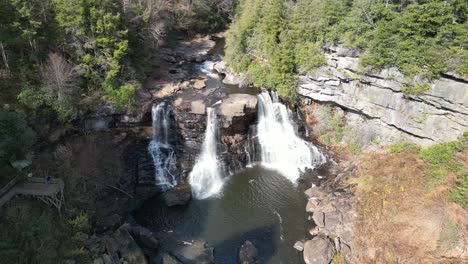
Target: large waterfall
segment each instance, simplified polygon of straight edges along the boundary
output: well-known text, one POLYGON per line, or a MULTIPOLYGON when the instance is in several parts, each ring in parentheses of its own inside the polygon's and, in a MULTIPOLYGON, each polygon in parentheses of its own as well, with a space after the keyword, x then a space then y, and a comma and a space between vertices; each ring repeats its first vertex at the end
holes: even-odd
POLYGON ((163 102, 152 106, 152 108, 153 137, 148 147, 148 150, 153 158, 155 170, 155 182, 158 189, 165 191, 177 185, 176 172, 176 159, 174 151, 169 141, 170 112, 167 108, 166 102, 163 102))
POLYGON ((325 158, 316 147, 297 136, 296 130, 291 119, 291 111, 283 104, 279 102, 277 94, 273 92, 269 93, 265 91, 258 95, 258 124, 256 128, 256 139, 260 146, 260 158, 263 165, 269 168, 277 170, 294 183, 303 171, 308 168, 312 168, 325 162, 325 158))
POLYGON ((221 190, 223 185, 222 172, 220 164, 221 160, 218 160, 217 153, 218 137, 219 133, 218 132, 216 110, 213 108, 207 108, 207 123, 204 141, 202 147, 202 151, 195 164, 189 176, 189 183, 191 183, 193 195, 198 199, 204 199, 216 194, 221 190))

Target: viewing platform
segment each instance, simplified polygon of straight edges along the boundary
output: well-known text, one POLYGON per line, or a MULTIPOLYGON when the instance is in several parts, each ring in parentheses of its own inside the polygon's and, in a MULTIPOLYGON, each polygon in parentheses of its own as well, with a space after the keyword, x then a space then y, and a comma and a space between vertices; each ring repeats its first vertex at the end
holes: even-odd
POLYGON ((52 179, 50 183, 46 183, 43 178, 29 178, 25 179, 23 178, 17 177, 13 179, 0 190, 0 208, 6 203, 17 195, 31 196, 35 197, 49 205, 56 207, 60 211, 62 206, 64 203, 64 196, 63 192, 64 188, 64 184, 63 180, 59 179, 52 179))

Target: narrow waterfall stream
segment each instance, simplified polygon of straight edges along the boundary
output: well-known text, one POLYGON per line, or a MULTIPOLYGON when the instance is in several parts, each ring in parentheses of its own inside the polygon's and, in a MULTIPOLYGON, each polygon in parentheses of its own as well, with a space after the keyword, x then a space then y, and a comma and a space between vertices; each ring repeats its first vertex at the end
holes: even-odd
POLYGON ((285 105, 280 102, 276 93, 264 91, 258 95, 258 123, 255 137, 260 146, 260 158, 261 164, 267 167, 278 171, 294 183, 306 169, 312 169, 324 163, 326 159, 315 146, 299 137, 291 119, 291 112, 285 105))
POLYGON ((164 191, 169 189, 177 185, 176 172, 176 159, 174 151, 169 141, 170 113, 165 102, 163 102, 156 105, 156 104, 152 106, 152 115, 153 137, 148 146, 148 149, 153 159, 155 170, 155 184, 159 190, 164 191))
POLYGON ((198 199, 204 199, 210 197, 219 193, 223 185, 223 175, 218 157, 217 150, 219 136, 216 111, 214 108, 207 108, 207 122, 205 136, 202 147, 202 151, 195 164, 188 178, 191 185, 193 195, 198 199))

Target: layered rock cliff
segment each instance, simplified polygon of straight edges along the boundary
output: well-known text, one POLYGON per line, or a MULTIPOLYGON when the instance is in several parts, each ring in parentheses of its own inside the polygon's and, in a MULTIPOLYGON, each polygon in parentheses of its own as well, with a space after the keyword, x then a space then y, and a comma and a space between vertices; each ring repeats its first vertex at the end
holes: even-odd
POLYGON ((351 51, 339 47, 330 49, 330 52, 326 54, 327 64, 319 69, 313 74, 300 76, 297 90, 299 95, 323 103, 329 103, 344 109, 347 113, 347 121, 352 126, 365 126, 375 131, 383 144, 401 140, 426 145, 455 139, 468 129, 468 80, 458 76, 448 74, 432 82, 429 90, 418 95, 407 95, 401 91, 404 78, 402 73, 396 69, 388 69, 375 73, 362 73, 359 68, 359 58, 351 51))

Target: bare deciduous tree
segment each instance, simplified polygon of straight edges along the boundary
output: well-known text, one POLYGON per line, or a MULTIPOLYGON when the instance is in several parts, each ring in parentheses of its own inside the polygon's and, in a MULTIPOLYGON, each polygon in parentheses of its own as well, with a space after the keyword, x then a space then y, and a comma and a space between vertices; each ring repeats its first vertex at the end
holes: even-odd
POLYGON ((72 98, 76 94, 78 89, 77 80, 78 75, 76 71, 72 65, 66 61, 64 57, 56 53, 51 53, 48 57, 47 63, 42 66, 41 73, 42 81, 43 85, 43 89, 49 97, 54 98, 58 101, 59 104, 66 104, 70 103, 72 98))

